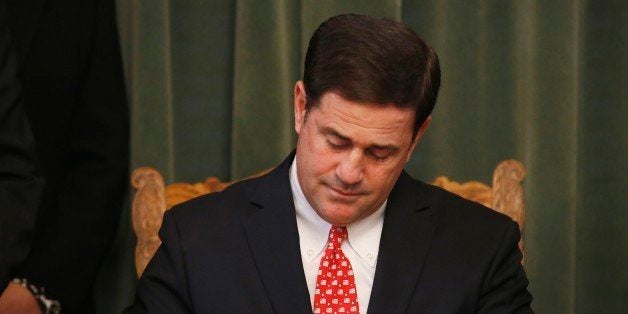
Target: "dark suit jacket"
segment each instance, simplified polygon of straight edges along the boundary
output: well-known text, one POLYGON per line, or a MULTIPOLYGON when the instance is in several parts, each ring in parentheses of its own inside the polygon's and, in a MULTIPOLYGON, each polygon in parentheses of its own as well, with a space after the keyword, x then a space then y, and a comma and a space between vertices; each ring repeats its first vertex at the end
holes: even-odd
MULTIPOLYGON (((128 312, 173 313, 312 313, 301 260, 295 212, 289 181, 290 156, 277 169, 262 177, 237 183, 222 192, 199 197, 172 209, 165 214, 160 236, 163 243, 139 280, 135 306, 128 312)), ((517 245, 519 234, 517 224, 506 216, 438 188, 413 179, 404 171, 389 197, 368 313, 530 313, 531 296, 526 289, 528 282, 521 264, 521 254, 517 245)))
POLYGON ((28 256, 13 275, 26 278, 35 284, 45 287, 47 294, 62 301, 63 313, 90 313, 94 311, 92 287, 98 270, 114 238, 128 182, 129 142, 129 123, 123 72, 115 18, 114 0, 0 0, 6 3, 9 26, 16 44, 19 70, 18 75, 23 88, 24 105, 34 136, 40 167, 46 182, 37 219, 37 226, 28 256))
POLYGON ((17 64, 8 29, 6 12, 4 4, 0 1, 0 294, 4 290, 12 275, 16 266, 25 259, 28 253, 35 224, 43 181, 36 173, 36 165, 34 141, 23 107, 19 84, 17 77, 17 64))

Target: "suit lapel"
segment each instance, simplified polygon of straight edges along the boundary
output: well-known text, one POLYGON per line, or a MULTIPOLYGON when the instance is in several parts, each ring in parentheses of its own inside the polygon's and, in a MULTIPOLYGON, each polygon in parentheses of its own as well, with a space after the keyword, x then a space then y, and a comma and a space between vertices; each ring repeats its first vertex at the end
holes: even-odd
POLYGON ((9 16, 9 20, 13 34, 13 38, 18 55, 18 64, 22 65, 27 57, 34 35, 39 25, 39 20, 42 13, 46 0, 15 0, 6 2, 7 9, 9 16))
POLYGON ((425 193, 417 193, 416 186, 411 178, 404 172, 400 177, 397 184, 391 193, 387 206, 380 244, 380 248, 376 271, 369 304, 368 313, 376 313, 403 312, 408 306, 425 260, 428 254, 432 238, 436 228, 430 208, 430 201, 425 193))
POLYGON ((299 313, 312 312, 300 253, 299 236, 296 221, 296 217, 291 190, 289 183, 289 168, 293 158, 292 153, 278 168, 260 180, 258 190, 252 200, 255 209, 250 212, 244 226, 249 245, 259 272, 274 310, 277 313, 299 313))

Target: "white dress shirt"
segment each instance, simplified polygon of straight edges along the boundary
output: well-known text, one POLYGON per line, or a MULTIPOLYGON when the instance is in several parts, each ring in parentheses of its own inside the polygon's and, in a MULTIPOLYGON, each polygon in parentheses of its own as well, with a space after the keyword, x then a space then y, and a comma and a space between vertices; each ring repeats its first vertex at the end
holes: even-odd
MULTIPOLYGON (((384 219, 384 213, 387 201, 375 212, 369 216, 347 226, 348 237, 342 244, 341 249, 351 264, 354 274, 360 313, 367 312, 375 272, 380 240, 384 219)), ((298 181, 295 158, 290 169, 290 181, 296 213, 297 222, 302 260, 312 307, 314 300, 314 294, 318 270, 321 258, 323 257, 331 225, 318 216, 305 197, 298 181)))

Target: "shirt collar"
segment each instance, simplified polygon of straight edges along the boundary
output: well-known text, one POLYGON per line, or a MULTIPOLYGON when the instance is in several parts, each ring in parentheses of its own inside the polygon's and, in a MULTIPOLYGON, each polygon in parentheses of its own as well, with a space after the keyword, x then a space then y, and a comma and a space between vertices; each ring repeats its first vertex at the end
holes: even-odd
MULTIPOLYGON (((329 232, 331 225, 317 214, 306 199, 301 188, 298 178, 296 166, 296 155, 290 168, 290 183, 296 212, 297 222, 300 238, 300 242, 301 252, 303 260, 309 263, 313 260, 325 249, 329 232)), ((347 226, 348 237, 347 241, 351 247, 363 261, 372 267, 375 267, 383 225, 385 208, 387 203, 387 199, 374 213, 365 218, 355 222, 347 226)))
POLYGON ((384 219, 384 214, 387 202, 387 199, 375 212, 370 215, 347 226, 348 238, 349 243, 355 252, 359 255, 362 260, 372 267, 374 267, 377 260, 381 235, 384 219))

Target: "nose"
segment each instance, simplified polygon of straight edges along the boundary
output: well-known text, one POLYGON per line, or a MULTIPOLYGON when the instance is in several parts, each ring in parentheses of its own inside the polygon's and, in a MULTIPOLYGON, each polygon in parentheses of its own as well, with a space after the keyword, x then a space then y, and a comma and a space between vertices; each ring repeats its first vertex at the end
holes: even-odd
POLYGON ((361 153, 355 151, 351 151, 350 153, 344 156, 339 163, 336 169, 336 174, 339 180, 343 183, 347 185, 353 185, 360 182, 363 178, 364 172, 363 157, 361 153))

